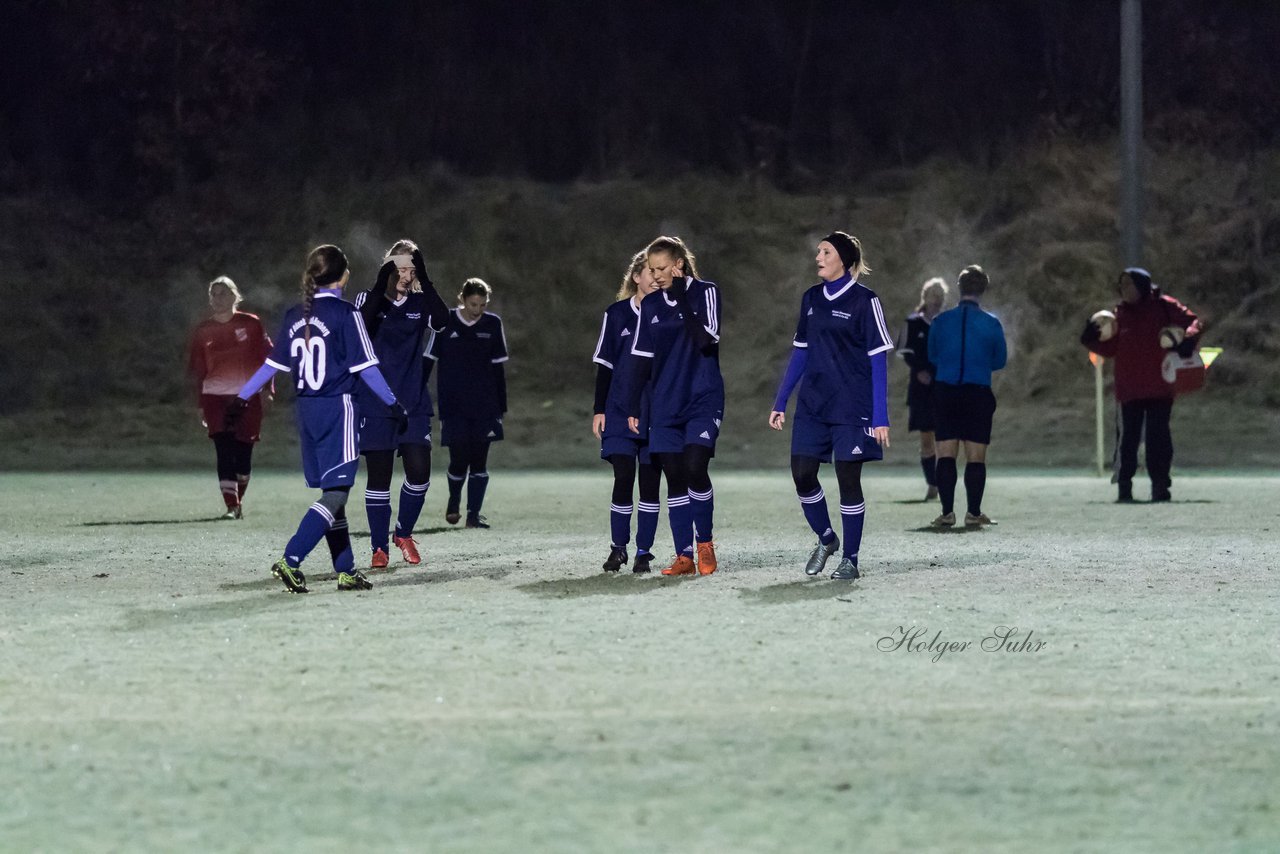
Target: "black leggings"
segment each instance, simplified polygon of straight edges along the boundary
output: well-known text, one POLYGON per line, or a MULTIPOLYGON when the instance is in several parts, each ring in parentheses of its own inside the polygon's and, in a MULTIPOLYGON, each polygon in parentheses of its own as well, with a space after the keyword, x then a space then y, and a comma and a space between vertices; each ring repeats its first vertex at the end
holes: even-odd
POLYGON ((668 485, 668 495, 679 496, 693 490, 699 492, 707 492, 713 488, 709 475, 709 464, 712 454, 712 449, 701 445, 686 445, 682 453, 665 453, 652 455, 659 465, 668 485))
MULTIPOLYGON (((608 457, 614 472, 612 501, 615 505, 626 506, 631 505, 637 470, 638 457, 621 454, 615 454, 608 457)), ((656 504, 660 501, 659 492, 662 469, 657 462, 639 465, 639 501, 645 503, 656 504)))
MULTIPOLYGON (((406 482, 418 485, 429 484, 431 473, 431 446, 423 444, 402 444, 399 449, 403 462, 406 482)), ((393 475, 395 451, 387 450, 365 452, 367 471, 367 489, 375 491, 389 491, 393 475)))
MULTIPOLYGON (((863 463, 852 461, 835 461, 835 468, 840 494, 840 503, 844 505, 855 505, 864 502, 864 497, 860 480, 863 463)), ((793 478, 798 495, 810 495, 820 488, 818 477, 820 462, 816 457, 792 456, 791 463, 793 478)))
POLYGON ((491 443, 486 440, 478 440, 473 442, 454 444, 449 447, 450 457, 448 472, 455 480, 460 480, 466 477, 469 471, 473 474, 487 472, 487 458, 491 443))
POLYGON ((254 443, 238 441, 233 432, 221 432, 212 435, 211 438, 215 446, 217 474, 220 481, 233 481, 237 479, 237 475, 244 476, 250 475, 254 443))

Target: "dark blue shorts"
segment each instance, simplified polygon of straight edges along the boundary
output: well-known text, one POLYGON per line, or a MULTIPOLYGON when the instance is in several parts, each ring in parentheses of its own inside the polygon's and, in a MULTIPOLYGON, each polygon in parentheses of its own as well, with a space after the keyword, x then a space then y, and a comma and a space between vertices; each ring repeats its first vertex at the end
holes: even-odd
POLYGON ((401 444, 414 444, 432 446, 431 438, 432 420, 430 416, 410 416, 407 429, 404 434, 397 433, 398 419, 375 416, 360 418, 359 447, 360 452, 397 450, 401 444))
POLYGON ((670 426, 651 426, 649 437, 649 449, 651 453, 681 453, 687 445, 701 445, 711 448, 713 456, 721 424, 721 418, 705 417, 696 417, 683 424, 670 426))
POLYGON ((990 444, 996 401, 990 386, 972 384, 956 385, 935 382, 934 392, 937 420, 935 435, 937 441, 961 440, 984 444, 990 444))
POLYGON ((863 462, 883 459, 882 448, 874 437, 871 428, 858 425, 827 423, 797 414, 792 431, 792 455, 817 459, 823 462, 840 461, 863 462))
POLYGON ((447 447, 455 445, 468 445, 480 442, 494 442, 503 440, 503 425, 501 417, 491 418, 451 418, 441 418, 441 445, 447 447))
POLYGON ((296 402, 296 415, 298 423, 303 470, 308 487, 325 489, 353 485, 358 467, 358 448, 356 406, 350 394, 330 397, 297 397, 296 402))
POLYGON ((630 437, 622 436, 611 436, 606 434, 602 437, 601 450, 601 458, 607 460, 614 455, 637 457, 639 463, 647 465, 651 462, 649 445, 647 439, 642 438, 635 434, 630 437))

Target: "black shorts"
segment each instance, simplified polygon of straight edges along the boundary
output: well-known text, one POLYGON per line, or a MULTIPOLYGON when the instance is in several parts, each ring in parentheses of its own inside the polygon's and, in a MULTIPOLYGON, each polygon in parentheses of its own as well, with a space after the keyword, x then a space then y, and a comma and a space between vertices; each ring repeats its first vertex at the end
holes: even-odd
POLYGON ((993 418, 997 405, 993 392, 989 386, 972 384, 956 385, 934 383, 934 394, 937 424, 935 435, 937 441, 961 440, 990 445, 993 418))

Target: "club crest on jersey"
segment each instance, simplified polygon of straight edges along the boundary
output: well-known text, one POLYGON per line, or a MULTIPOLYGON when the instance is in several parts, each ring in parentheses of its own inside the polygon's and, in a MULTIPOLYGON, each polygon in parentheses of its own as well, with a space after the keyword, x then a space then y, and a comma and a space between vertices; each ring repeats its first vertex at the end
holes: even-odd
POLYGON ((417 320, 421 319, 421 312, 410 312, 406 314, 407 319, 413 320, 417 320))
POLYGON ((832 316, 841 318, 842 319, 850 319, 851 317, 850 313, 832 309, 831 314, 832 316))
POLYGON ((492 337, 491 333, 479 332, 476 335, 477 338, 482 339, 488 339, 492 337))
POLYGON ((235 328, 235 337, 238 342, 248 342, 248 331, 243 328, 235 328))

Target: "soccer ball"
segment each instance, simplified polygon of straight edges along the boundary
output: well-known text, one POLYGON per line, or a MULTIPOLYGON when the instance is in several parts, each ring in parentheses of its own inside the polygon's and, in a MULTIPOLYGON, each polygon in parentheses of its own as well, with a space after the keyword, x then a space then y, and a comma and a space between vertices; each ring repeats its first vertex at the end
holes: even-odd
POLYGON ((1159 336, 1160 348, 1167 350, 1171 350, 1182 344, 1185 338, 1185 329, 1175 326, 1167 326, 1160 331, 1159 336))
POLYGON ((1091 318, 1091 322, 1099 327, 1100 332, 1099 341, 1106 341, 1113 337, 1116 333, 1117 327, 1117 319, 1113 312, 1104 309, 1093 314, 1091 318))

